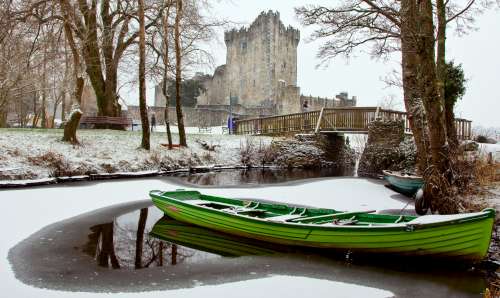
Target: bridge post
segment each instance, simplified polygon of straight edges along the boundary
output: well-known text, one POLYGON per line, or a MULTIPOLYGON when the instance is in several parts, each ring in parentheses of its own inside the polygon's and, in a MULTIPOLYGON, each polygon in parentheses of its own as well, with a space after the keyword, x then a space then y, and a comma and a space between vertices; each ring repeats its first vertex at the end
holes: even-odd
POLYGON ((319 131, 321 124, 321 123, 323 116, 324 111, 324 107, 322 107, 319 115, 315 129, 315 131, 316 135, 319 131))

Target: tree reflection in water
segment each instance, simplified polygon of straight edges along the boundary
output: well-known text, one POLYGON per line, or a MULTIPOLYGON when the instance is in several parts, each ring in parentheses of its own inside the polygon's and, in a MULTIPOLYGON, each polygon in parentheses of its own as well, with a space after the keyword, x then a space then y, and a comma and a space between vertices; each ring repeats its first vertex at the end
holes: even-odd
POLYGON ((176 265, 182 263, 187 259, 195 255, 195 251, 189 248, 184 247, 152 237, 149 234, 153 225, 163 214, 158 214, 157 210, 151 210, 150 207, 115 218, 112 222, 91 226, 88 241, 83 251, 94 258, 98 266, 116 269, 140 269, 152 266, 176 265), (147 216, 152 213, 152 216, 147 216))
POLYGON ((344 168, 333 168, 311 169, 290 169, 286 170, 282 169, 255 169, 235 171, 236 170, 216 172, 181 174, 177 177, 188 183, 198 185, 232 186, 246 184, 260 184, 277 183, 303 179, 317 178, 322 177, 347 176, 353 176, 354 173, 352 168, 348 167, 344 168))

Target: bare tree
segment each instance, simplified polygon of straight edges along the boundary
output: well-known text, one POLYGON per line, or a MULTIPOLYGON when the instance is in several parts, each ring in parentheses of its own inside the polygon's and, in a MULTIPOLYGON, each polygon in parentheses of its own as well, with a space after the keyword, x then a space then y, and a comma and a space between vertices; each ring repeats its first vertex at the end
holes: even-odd
POLYGON ((181 54, 180 31, 180 23, 182 16, 182 0, 176 0, 176 8, 175 27, 174 31, 175 41, 176 65, 175 87, 176 89, 176 109, 178 124, 179 138, 179 142, 180 146, 188 147, 187 146, 186 136, 185 132, 183 116, 181 102, 181 82, 182 78, 181 69, 182 58, 181 54))
POLYGON ((139 19, 139 60, 139 98, 140 112, 142 128, 142 137, 141 146, 143 149, 150 150, 150 135, 148 115, 146 101, 145 71, 145 54, 145 32, 144 9, 144 0, 138 0, 139 7, 138 11, 139 19))
POLYGON ((172 150, 172 138, 170 125, 169 114, 169 96, 167 90, 168 79, 169 57, 169 23, 170 9, 173 3, 173 0, 167 0, 166 7, 162 20, 163 37, 162 50, 163 73, 162 84, 162 93, 165 99, 165 103, 164 120, 166 126, 166 130, 168 145, 169 150, 172 150))
MULTIPOLYGON (((72 1, 64 1, 64 8, 67 12, 65 22, 67 22, 74 36, 82 46, 81 54, 86 66, 86 72, 95 92, 97 100, 98 114, 105 116, 121 116, 121 107, 118 101, 117 87, 118 83, 118 70, 120 62, 128 48, 137 41, 139 31, 132 28, 137 15, 137 8, 132 0, 122 0, 112 1, 108 0, 92 1, 83 0, 76 3, 72 1)), ((146 29, 158 21, 151 7, 151 14, 148 18, 149 22, 145 25, 146 29)), ((50 0, 33 2, 29 9, 33 10, 44 2, 50 2, 50 0)), ((55 15, 54 19, 62 19, 62 16, 55 15)))
POLYGON ((417 64, 415 50, 416 41, 415 36, 416 9, 415 4, 410 5, 405 3, 393 0, 389 1, 374 1, 368 0, 354 1, 348 0, 335 7, 314 6, 312 5, 296 8, 296 13, 303 24, 319 26, 312 35, 312 39, 327 39, 317 53, 323 64, 340 55, 349 57, 355 49, 362 46, 371 47, 371 55, 378 57, 384 57, 396 51, 402 51, 402 77, 405 107, 418 151, 418 168, 422 171, 427 167, 426 156, 427 148, 425 126, 425 112, 422 100, 418 93, 417 78, 417 64))
POLYGON ((425 174, 427 196, 432 199, 432 204, 435 209, 445 212, 451 210, 444 207, 442 197, 446 196, 446 183, 452 180, 445 174, 450 155, 446 147, 447 141, 447 130, 445 125, 443 92, 440 91, 442 80, 440 76, 441 66, 436 65, 444 61, 444 49, 445 27, 452 19, 466 21, 465 14, 471 7, 471 3, 446 19, 442 14, 449 2, 435 4, 430 0, 417 1, 413 0, 390 1, 380 0, 365 0, 355 1, 347 0, 337 7, 331 8, 316 6, 302 7, 295 10, 305 25, 319 25, 312 38, 329 38, 322 46, 318 55, 324 61, 339 55, 350 55, 355 48, 371 44, 372 55, 380 57, 398 50, 402 51, 402 76, 405 107, 417 147, 418 157, 418 169, 425 174), (439 63, 436 62, 435 51, 436 34, 434 23, 435 12, 433 7, 438 5, 438 22, 441 30, 438 34, 441 40, 440 47, 439 63), (445 188, 444 192, 437 191, 445 188))
MULTIPOLYGON (((179 20, 179 40, 181 52, 181 74, 189 73, 199 69, 200 65, 207 65, 212 66, 213 58, 211 54, 203 48, 202 44, 209 41, 213 40, 215 33, 214 28, 222 26, 227 23, 226 21, 207 17, 201 12, 209 11, 210 7, 203 1, 184 0, 182 4, 182 14, 179 20)), ((149 72, 153 78, 161 83, 162 93, 166 100, 164 117, 167 130, 167 140, 169 144, 169 149, 171 144, 170 123, 168 109, 172 103, 171 98, 177 95, 168 94, 168 84, 176 81, 171 79, 176 76, 176 64, 170 62, 176 60, 175 43, 175 15, 172 10, 176 5, 176 1, 172 0, 162 0, 161 6, 163 7, 161 24, 150 29, 149 36, 148 45, 154 55, 150 55, 149 72)))

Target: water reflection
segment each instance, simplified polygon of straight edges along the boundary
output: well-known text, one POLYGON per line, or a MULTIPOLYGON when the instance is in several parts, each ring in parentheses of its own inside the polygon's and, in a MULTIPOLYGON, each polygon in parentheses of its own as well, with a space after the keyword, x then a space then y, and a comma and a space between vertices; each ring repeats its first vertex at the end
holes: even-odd
MULTIPOLYGON (((179 246, 173 241, 163 241, 160 235, 154 233, 156 226, 162 226, 162 223, 167 222, 173 227, 177 226, 181 227, 182 223, 167 218, 159 220, 163 215, 157 208, 151 207, 143 208, 117 217, 111 222, 90 227, 90 232, 88 236, 88 241, 83 249, 84 252, 94 258, 98 266, 103 267, 117 269, 140 269, 152 267, 161 267, 168 264, 173 265, 184 263, 188 260, 192 263, 197 261, 197 259, 204 259, 214 257, 202 251, 197 251, 188 247, 179 246), (158 221, 156 225, 153 224, 158 221)), ((166 231, 167 235, 163 238, 169 240, 169 235, 176 230, 166 231)), ((156 231, 161 230, 157 227, 156 231)))
POLYGON ((260 241, 242 237, 227 234, 188 224, 180 222, 165 216, 156 223, 151 231, 150 235, 158 239, 169 241, 166 243, 173 243, 186 247, 226 257, 234 257, 252 255, 269 255, 278 252, 282 252, 289 251, 289 248, 260 241))
POLYGON ((107 267, 111 264, 112 268, 116 269, 120 269, 120 264, 117 257, 115 251, 113 235, 114 237, 114 222, 108 223, 97 225, 90 228, 91 232, 88 237, 89 237, 89 241, 87 247, 85 247, 84 251, 89 254, 93 254, 97 261, 97 264, 102 267, 107 267))
POLYGON ((195 185, 214 186, 236 186, 260 184, 267 184, 287 182, 305 179, 327 177, 353 176, 355 171, 351 168, 324 168, 315 170, 309 169, 258 169, 232 170, 216 172, 196 173, 181 173, 176 176, 182 182, 195 185))

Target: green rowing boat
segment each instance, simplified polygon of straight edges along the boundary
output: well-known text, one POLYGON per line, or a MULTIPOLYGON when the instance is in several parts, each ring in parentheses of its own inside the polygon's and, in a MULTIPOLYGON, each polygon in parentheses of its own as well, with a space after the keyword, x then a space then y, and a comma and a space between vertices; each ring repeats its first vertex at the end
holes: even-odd
POLYGON ((247 200, 242 200, 205 195, 197 191, 186 191, 182 190, 167 192, 152 190, 150 195, 155 205, 166 214, 174 219, 231 234, 280 244, 324 248, 344 249, 358 252, 445 257, 456 257, 474 261, 483 259, 488 250, 495 214, 494 208, 475 213, 450 215, 427 215, 419 217, 402 215, 392 215, 376 214, 372 211, 356 212, 344 212, 331 209, 299 207, 285 204, 269 203, 247 200))

